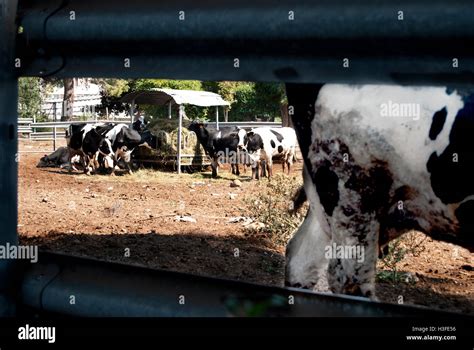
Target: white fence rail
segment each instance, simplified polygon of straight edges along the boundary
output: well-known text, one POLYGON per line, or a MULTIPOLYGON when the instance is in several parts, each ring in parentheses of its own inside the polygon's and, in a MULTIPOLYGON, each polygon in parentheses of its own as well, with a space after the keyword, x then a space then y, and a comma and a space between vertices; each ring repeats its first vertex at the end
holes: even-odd
MULTIPOLYGON (((236 126, 247 129, 251 128, 264 127, 282 127, 282 123, 280 122, 267 122, 241 121, 237 121, 235 122, 219 122, 219 126, 220 128, 225 127, 229 127, 236 126)), ((216 124, 215 122, 209 122, 207 125, 212 126, 216 124)))
MULTIPOLYGON (((35 122, 31 119, 23 118, 18 120, 18 134, 26 135, 29 140, 36 141, 53 141, 53 151, 57 149, 56 145, 58 140, 64 139, 66 134, 65 130, 68 129, 71 124, 80 123, 94 124, 99 122, 114 123, 123 123, 127 124, 131 122, 129 118, 110 120, 99 120, 77 121, 69 121, 35 122), (51 129, 46 131, 40 131, 38 130, 51 129)), ((44 150, 38 150, 36 151, 20 151, 20 153, 44 153, 44 150)))
MULTIPOLYGON (((57 148, 56 146, 57 140, 64 138, 66 134, 65 131, 71 124, 80 123, 94 124, 99 122, 112 123, 123 123, 127 124, 131 122, 130 118, 124 118, 112 120, 99 120, 77 121, 62 121, 40 122, 33 122, 33 119, 27 118, 20 118, 18 121, 18 134, 26 135, 30 141, 53 141, 53 152, 57 148), (39 131, 37 130, 52 129, 45 131, 39 131)), ((280 127, 282 126, 281 122, 247 122, 244 121, 240 122, 219 122, 219 128, 238 126, 242 128, 271 127, 280 127)), ((44 153, 44 150, 39 150, 37 151, 19 151, 22 153, 44 153)), ((210 126, 216 125, 212 121, 207 124, 210 126)))

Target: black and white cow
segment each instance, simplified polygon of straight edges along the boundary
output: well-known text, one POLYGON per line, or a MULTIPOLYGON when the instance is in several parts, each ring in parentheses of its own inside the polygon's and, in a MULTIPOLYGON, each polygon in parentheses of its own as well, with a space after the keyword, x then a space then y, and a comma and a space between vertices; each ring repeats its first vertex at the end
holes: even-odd
MULTIPOLYGON (((118 124, 108 128, 103 133, 106 139, 110 141, 111 147, 114 153, 114 158, 117 162, 121 160, 125 163, 129 173, 133 172, 131 171, 131 155, 135 148, 142 143, 142 137, 137 131, 125 124, 118 124)), ((115 166, 115 162, 112 170, 112 174, 114 174, 115 166)))
POLYGON ((212 177, 217 177, 219 163, 229 162, 231 164, 232 174, 240 175, 239 165, 237 164, 242 163, 242 155, 237 148, 239 141, 239 137, 238 130, 234 128, 221 130, 215 130, 205 127, 203 122, 193 121, 188 128, 191 131, 195 132, 198 139, 207 154, 211 157, 212 177))
POLYGON ((287 246, 286 257, 286 281, 288 285, 311 288, 325 278, 332 292, 374 297, 375 269, 379 248, 407 231, 414 229, 424 232, 433 238, 457 244, 474 251, 474 150, 472 138, 474 134, 474 95, 438 87, 410 87, 370 85, 359 86, 337 85, 307 85, 287 84, 288 99, 295 112, 293 119, 301 150, 305 159, 304 187, 311 206, 306 218, 287 246))
MULTIPOLYGON (((99 154, 104 156, 108 165, 113 167, 116 159, 112 147, 111 141, 104 137, 103 132, 109 128, 110 126, 102 124, 87 124, 82 123, 78 124, 71 124, 68 133, 66 133, 66 138, 68 143, 68 147, 70 160, 77 154, 81 155, 83 158, 84 172, 89 175, 98 168, 98 158, 99 154)), ((72 171, 72 167, 68 170, 72 171)))
POLYGON ((47 167, 74 168, 74 163, 80 163, 81 161, 80 156, 78 155, 73 156, 71 161, 69 155, 69 151, 67 147, 60 147, 48 155, 45 154, 40 160, 37 165, 38 168, 47 167))
MULTIPOLYGON (((278 155, 282 157, 282 164, 284 173, 286 164, 289 175, 292 163, 296 158, 296 154, 297 138, 294 129, 288 127, 276 128, 266 128, 262 127, 253 129, 247 133, 244 129, 239 130, 239 139, 238 148, 248 153, 252 164, 252 178, 259 178, 259 169, 261 161, 265 161, 266 169, 270 178, 273 174, 273 157, 278 155)), ((265 169, 262 167, 262 174, 265 174, 265 169)))

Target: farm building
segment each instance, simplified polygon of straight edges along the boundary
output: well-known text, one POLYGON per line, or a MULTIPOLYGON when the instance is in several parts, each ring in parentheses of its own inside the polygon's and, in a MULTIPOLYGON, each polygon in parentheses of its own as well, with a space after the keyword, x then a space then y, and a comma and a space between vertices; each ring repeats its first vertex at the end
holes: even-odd
MULTIPOLYGON (((76 79, 76 84, 74 90, 74 105, 73 114, 76 116, 88 116, 92 117, 95 116, 95 107, 101 104, 101 93, 99 85, 89 82, 85 79, 76 79)), ((47 116, 49 120, 60 120, 62 115, 64 95, 64 87, 55 87, 53 91, 50 93, 45 94, 41 108, 42 113, 47 116)))

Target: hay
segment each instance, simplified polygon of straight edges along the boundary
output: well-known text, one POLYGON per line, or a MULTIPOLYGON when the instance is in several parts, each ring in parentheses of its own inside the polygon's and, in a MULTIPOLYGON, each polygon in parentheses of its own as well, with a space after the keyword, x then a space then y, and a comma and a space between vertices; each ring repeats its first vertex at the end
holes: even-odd
MULTIPOLYGON (((167 167, 175 163, 177 155, 177 143, 178 129, 176 128, 170 132, 154 129, 153 133, 157 138, 158 149, 154 149, 146 146, 141 146, 136 153, 136 159, 145 162, 160 164, 167 167)), ((195 133, 183 127, 181 141, 181 154, 189 157, 182 158, 182 165, 199 165, 210 164, 203 148, 200 144, 195 133)))

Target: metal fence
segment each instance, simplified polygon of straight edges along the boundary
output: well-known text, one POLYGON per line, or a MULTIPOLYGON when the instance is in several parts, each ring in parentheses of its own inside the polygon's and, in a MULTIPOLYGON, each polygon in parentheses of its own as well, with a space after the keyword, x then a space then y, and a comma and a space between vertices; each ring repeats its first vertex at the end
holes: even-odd
MULTIPOLYGON (((131 122, 130 118, 125 119, 105 120, 72 121, 33 122, 33 119, 26 118, 18 119, 18 134, 25 135, 28 140, 35 141, 53 141, 53 151, 57 150, 57 141, 61 139, 65 138, 66 134, 65 130, 68 129, 71 124, 78 123, 82 123, 93 124, 101 122, 112 123, 123 123, 127 124, 131 122)), ((254 128, 261 127, 282 127, 282 122, 249 122, 243 121, 241 122, 219 122, 219 128, 228 127, 254 128)), ((20 151, 20 153, 44 153, 46 150, 33 150, 31 151, 20 151)), ((212 122, 207 125, 213 126, 216 123, 212 122)))
MULTIPOLYGON (((37 141, 53 141, 53 152, 57 147, 57 141, 61 139, 65 138, 66 134, 65 130, 68 129, 71 124, 78 123, 82 123, 93 124, 101 122, 114 123, 131 123, 130 118, 119 120, 99 120, 77 121, 64 121, 42 122, 35 122, 31 119, 23 118, 25 119, 18 119, 18 134, 25 135, 28 140, 37 141)), ((20 153, 44 153, 44 150, 34 150, 32 151, 20 151, 20 153)))

